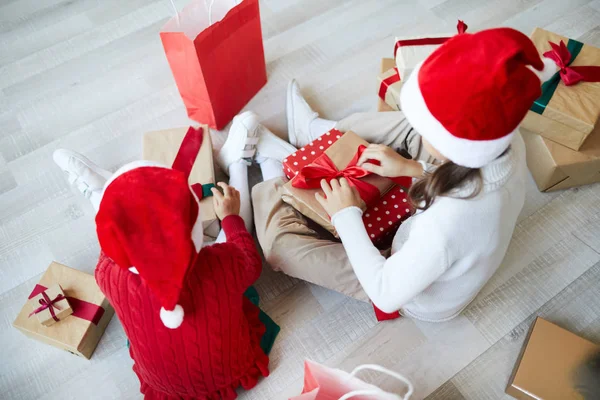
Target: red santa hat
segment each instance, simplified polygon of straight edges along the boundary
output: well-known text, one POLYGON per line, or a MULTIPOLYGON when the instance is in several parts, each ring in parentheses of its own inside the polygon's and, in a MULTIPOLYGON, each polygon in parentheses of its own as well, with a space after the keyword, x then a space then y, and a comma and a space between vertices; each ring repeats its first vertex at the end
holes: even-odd
POLYGON ((155 163, 141 161, 129 164, 119 170, 111 180, 107 182, 96 219, 97 232, 101 248, 120 267, 139 274, 162 305, 159 314, 164 326, 173 329, 178 328, 183 322, 184 310, 178 303, 186 273, 202 246, 203 233, 197 198, 188 183, 187 174, 155 163))
POLYGON ((400 99, 402 109, 412 126, 443 155, 458 165, 473 168, 480 168, 495 159, 507 149, 518 126, 535 100, 541 95, 541 83, 551 78, 557 69, 556 64, 550 59, 542 60, 532 41, 522 33, 510 28, 496 28, 472 34, 465 33, 456 35, 441 46, 426 60, 416 68, 403 86, 400 99))

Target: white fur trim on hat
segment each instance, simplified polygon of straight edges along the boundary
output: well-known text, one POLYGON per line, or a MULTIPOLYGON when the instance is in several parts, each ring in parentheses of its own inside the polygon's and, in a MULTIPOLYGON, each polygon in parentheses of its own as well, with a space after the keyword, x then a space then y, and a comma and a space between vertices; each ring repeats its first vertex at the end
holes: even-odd
POLYGON ((539 71, 534 68, 530 66, 528 67, 537 75, 540 80, 542 84, 547 81, 554 76, 554 74, 558 71, 558 67, 555 62, 555 61, 551 59, 546 57, 541 57, 544 64, 544 68, 540 71, 539 71))
POLYGON ((172 311, 168 311, 163 307, 161 307, 160 312, 160 318, 163 323, 167 328, 174 329, 178 328, 182 323, 184 316, 184 311, 181 305, 177 304, 172 311))
POLYGON ((422 62, 414 70, 402 89, 400 97, 401 108, 412 127, 438 151, 456 164, 471 168, 481 168, 502 154, 511 143, 514 131, 498 139, 492 140, 470 140, 457 137, 448 131, 430 112, 421 93, 418 83, 418 76, 422 62))

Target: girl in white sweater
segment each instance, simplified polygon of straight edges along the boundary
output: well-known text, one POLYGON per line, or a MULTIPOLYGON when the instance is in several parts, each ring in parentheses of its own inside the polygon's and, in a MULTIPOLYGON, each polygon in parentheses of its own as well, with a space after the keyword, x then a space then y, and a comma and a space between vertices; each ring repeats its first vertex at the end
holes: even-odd
MULTIPOLYGON (((418 162, 404 157, 383 144, 373 144, 364 153, 359 163, 363 168, 387 177, 410 176, 415 179, 408 196, 417 212, 400 227, 394 239, 391 257, 385 258, 372 244, 362 221, 361 198, 345 179, 321 182, 325 196, 316 196, 331 217, 353 270, 367 296, 382 311, 390 313, 399 310, 404 315, 427 321, 444 321, 455 317, 469 304, 501 264, 524 202, 526 177, 525 148, 517 128, 532 104, 541 94, 541 81, 552 76, 556 66, 541 59, 532 42, 520 32, 506 27, 472 34, 460 34, 449 40, 416 69, 404 84, 401 95, 401 106, 410 130, 415 129, 422 137, 422 151, 414 142, 414 134, 407 133, 409 153, 417 153, 418 162), (436 166, 429 164, 435 159, 436 166)), ((331 274, 337 279, 347 279, 342 270, 328 271, 343 262, 334 243, 315 239, 290 212, 280 207, 265 207, 268 212, 261 216, 261 208, 256 209, 257 233, 269 262, 276 268, 317 283, 322 279, 311 271, 311 255, 304 249, 310 246, 323 261, 319 274, 331 274), (261 220, 267 220, 266 226, 261 226, 261 220)), ((288 94, 288 121, 291 143, 301 146, 333 127, 340 129, 340 123, 321 119, 311 110, 302 117, 299 109, 306 106, 293 81, 288 94)), ((353 129, 368 141, 389 144, 391 138, 373 133, 366 135, 353 129)), ((255 205, 273 195, 265 186, 255 189, 255 205)), ((351 285, 347 280, 341 290, 353 296, 351 285)), ((323 280, 324 285, 337 289, 331 280, 323 280)))
POLYGON ((404 158, 386 146, 372 145, 359 161, 365 169, 387 177, 411 176, 417 179, 408 194, 417 212, 396 234, 390 258, 385 259, 371 243, 361 220, 360 197, 346 180, 321 183, 326 197, 316 196, 332 217, 332 221, 342 241, 360 283, 375 305, 387 313, 400 309, 405 314, 422 320, 441 321, 456 317, 473 299, 498 268, 505 254, 524 201, 524 180, 526 176, 525 151, 523 141, 516 129, 534 101, 540 94, 541 76, 532 71, 544 71, 545 64, 528 38, 515 30, 504 28, 454 36, 413 72, 402 89, 401 105, 407 119, 421 135, 426 150, 443 163, 435 169, 404 158), (368 162, 376 159, 380 166, 368 162))

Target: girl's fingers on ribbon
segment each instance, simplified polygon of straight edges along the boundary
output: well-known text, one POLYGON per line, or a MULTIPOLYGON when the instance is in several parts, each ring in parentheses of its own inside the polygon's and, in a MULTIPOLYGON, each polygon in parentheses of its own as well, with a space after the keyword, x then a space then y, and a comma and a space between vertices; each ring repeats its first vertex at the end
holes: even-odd
POLYGON ((320 193, 315 193, 315 197, 316 199, 323 208, 327 207, 326 206, 327 201, 325 197, 320 193))
POLYGON ((214 201, 216 204, 220 204, 223 200, 224 199, 222 194, 221 193, 218 189, 213 187, 212 189, 211 187, 211 193, 212 191, 214 201))
POLYGON ((340 186, 340 187, 345 189, 350 187, 348 180, 346 178, 342 178, 339 180, 340 186))
POLYGON ((329 197, 332 192, 332 189, 329 183, 324 179, 322 179, 321 182, 321 187, 325 195, 325 197, 329 197))
POLYGON ((383 167, 372 163, 364 163, 361 167, 367 171, 381 176, 384 171, 383 167))
POLYGON ((333 192, 335 192, 339 190, 340 188, 340 184, 338 180, 336 179, 332 179, 330 183, 332 191, 333 192))
POLYGON ((362 167, 364 163, 365 164, 369 164, 366 162, 369 160, 374 160, 381 161, 381 160, 383 156, 382 152, 380 148, 373 148, 369 147, 362 153, 357 164, 362 167))
POLYGON ((232 189, 230 186, 223 182, 220 182, 216 184, 223 189, 224 196, 226 197, 230 197, 232 194, 232 189))

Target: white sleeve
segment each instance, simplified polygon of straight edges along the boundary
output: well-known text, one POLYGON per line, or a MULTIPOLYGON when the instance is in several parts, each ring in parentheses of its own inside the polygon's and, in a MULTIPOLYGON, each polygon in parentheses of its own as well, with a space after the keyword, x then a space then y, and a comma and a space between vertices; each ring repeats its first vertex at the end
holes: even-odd
MULTIPOLYGON (((401 248, 388 259, 382 256, 370 240, 362 220, 362 211, 356 207, 349 207, 338 212, 332 217, 332 221, 341 239, 355 273, 363 288, 373 303, 382 311, 390 313, 398 310, 429 286, 448 269, 448 259, 445 244, 442 236, 434 229, 429 229, 428 224, 413 222, 408 239, 401 248)), ((426 217, 422 214, 419 218, 426 217)))

